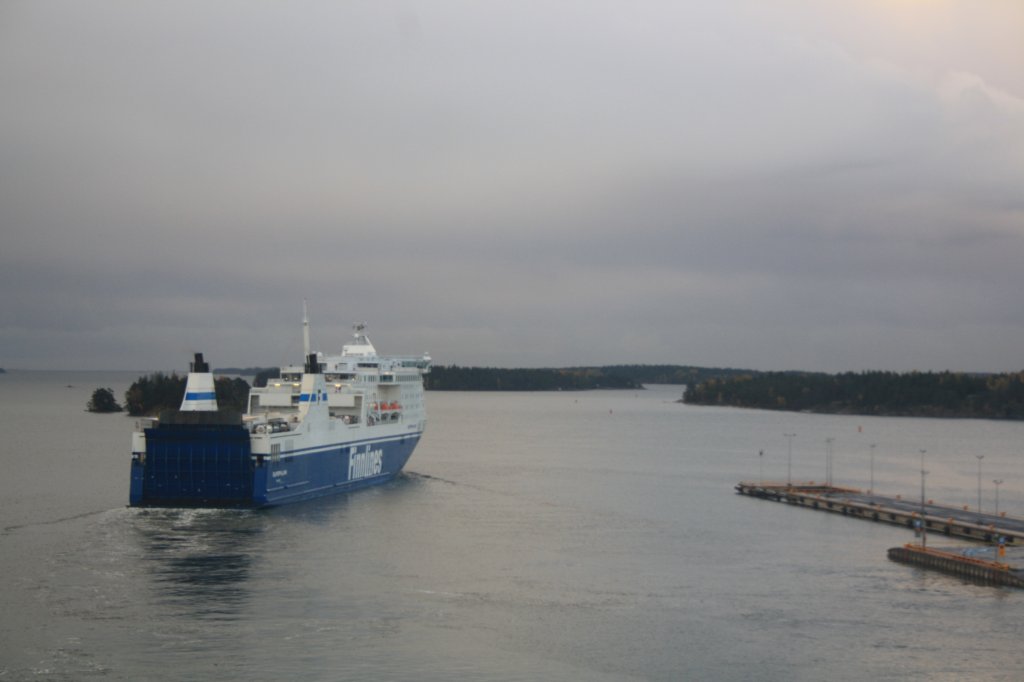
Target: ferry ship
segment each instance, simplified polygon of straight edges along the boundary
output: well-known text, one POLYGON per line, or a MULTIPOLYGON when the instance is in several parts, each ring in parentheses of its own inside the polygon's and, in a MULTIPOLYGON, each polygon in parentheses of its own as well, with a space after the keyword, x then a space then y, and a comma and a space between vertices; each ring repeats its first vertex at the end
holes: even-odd
POLYGON ((426 428, 423 376, 430 371, 431 356, 379 356, 360 324, 356 326, 352 341, 342 347, 340 354, 309 353, 309 322, 304 312, 303 320, 305 365, 280 367, 280 379, 270 379, 266 387, 251 388, 245 414, 218 409, 213 375, 200 352, 193 357, 180 410, 161 413, 160 417, 140 420, 132 436, 130 507, 270 507, 349 491, 390 481, 402 470, 426 428))

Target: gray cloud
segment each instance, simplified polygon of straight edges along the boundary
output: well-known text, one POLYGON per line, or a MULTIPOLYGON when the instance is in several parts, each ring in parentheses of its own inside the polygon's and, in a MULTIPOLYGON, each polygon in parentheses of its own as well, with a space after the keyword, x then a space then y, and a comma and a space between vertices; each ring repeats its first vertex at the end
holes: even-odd
POLYGON ((1022 366, 1013 340, 1024 330, 1019 259, 1024 243, 1024 81, 1008 66, 1021 52, 1007 25, 1024 25, 1024 12, 1012 3, 913 8, 873 2, 812 3, 462 3, 127 3, 111 1, 88 3, 7 3, 0 25, 0 230, 0 366, 175 367, 198 345, 219 364, 259 364, 295 360, 300 300, 309 298, 321 344, 342 343, 350 321, 370 320, 382 351, 431 350, 439 361, 491 365, 666 362, 778 368, 1015 370, 1022 366), (945 19, 946 33, 919 32, 945 19))

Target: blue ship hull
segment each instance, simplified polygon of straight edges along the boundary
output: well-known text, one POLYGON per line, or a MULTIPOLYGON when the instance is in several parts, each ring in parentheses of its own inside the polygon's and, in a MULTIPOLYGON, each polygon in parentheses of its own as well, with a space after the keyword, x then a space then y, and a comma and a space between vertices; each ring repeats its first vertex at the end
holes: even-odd
POLYGON ((390 481, 401 471, 419 440, 421 432, 337 443, 285 452, 275 457, 251 454, 249 434, 244 427, 229 425, 163 425, 146 430, 146 452, 134 454, 131 464, 130 505, 142 507, 211 507, 262 508, 342 493, 390 481))

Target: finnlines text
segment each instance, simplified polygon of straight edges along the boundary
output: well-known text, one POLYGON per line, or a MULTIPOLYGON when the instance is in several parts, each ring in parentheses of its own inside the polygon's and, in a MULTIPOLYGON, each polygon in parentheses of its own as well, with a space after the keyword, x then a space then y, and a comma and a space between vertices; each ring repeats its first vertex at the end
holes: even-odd
POLYGON ((382 472, 383 464, 383 450, 378 449, 361 452, 350 452, 349 459, 349 480, 355 480, 378 475, 382 472))

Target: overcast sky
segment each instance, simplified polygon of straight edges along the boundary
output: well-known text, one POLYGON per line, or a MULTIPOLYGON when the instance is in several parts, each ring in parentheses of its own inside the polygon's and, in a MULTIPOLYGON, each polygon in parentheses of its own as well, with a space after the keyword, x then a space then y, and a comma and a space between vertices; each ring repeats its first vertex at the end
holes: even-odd
POLYGON ((1024 368, 1024 6, 1020 0, 674 0, 513 0, 221 1, 1 0, 0 25, 0 366, 10 368, 185 369, 191 352, 202 349, 214 365, 276 365, 301 358, 301 300, 308 299, 316 348, 337 351, 355 321, 366 321, 381 353, 432 353, 437 363, 497 366, 664 363, 763 369, 1016 371, 1024 368))

